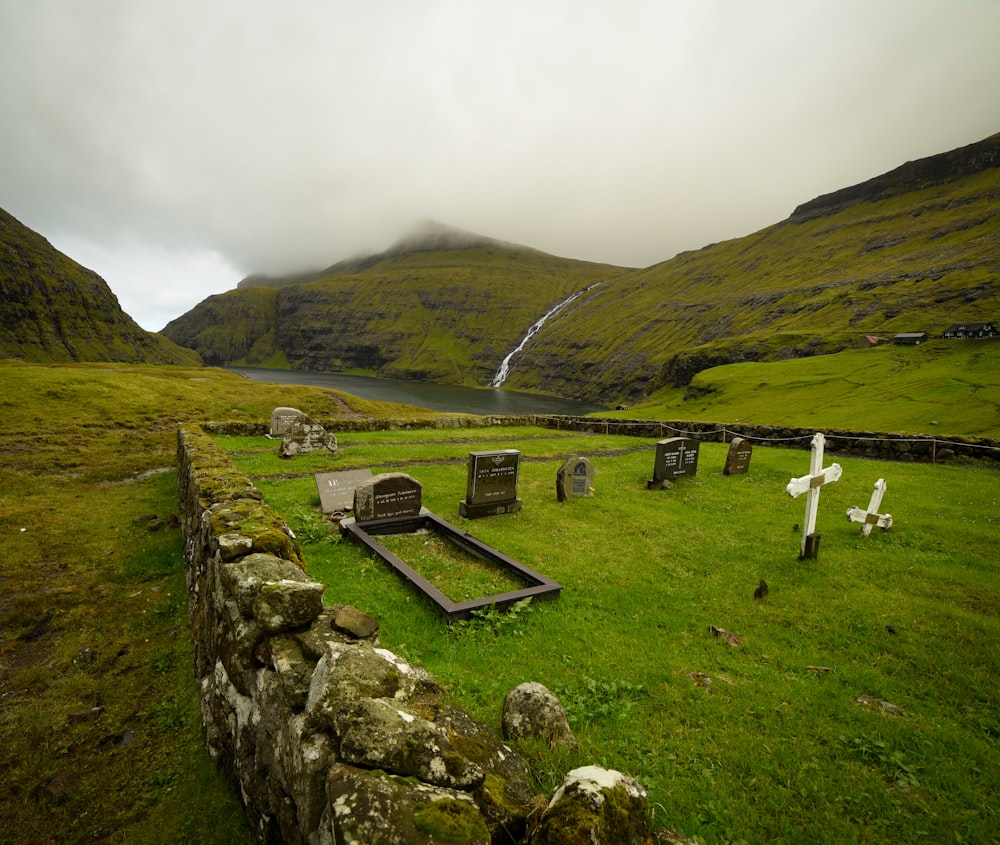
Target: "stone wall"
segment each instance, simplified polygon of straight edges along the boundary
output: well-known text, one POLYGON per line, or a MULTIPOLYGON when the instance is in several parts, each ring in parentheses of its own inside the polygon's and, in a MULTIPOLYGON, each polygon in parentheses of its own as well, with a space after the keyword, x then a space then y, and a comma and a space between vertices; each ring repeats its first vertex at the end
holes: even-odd
MULTIPOLYGON (((641 420, 550 415, 528 415, 524 416, 459 416, 406 420, 371 419, 318 421, 339 432, 421 428, 486 427, 521 425, 661 439, 678 435, 690 436, 709 442, 727 442, 737 435, 756 445, 809 449, 813 435, 818 431, 825 433, 827 453, 879 459, 936 463, 963 457, 1000 461, 1000 441, 984 438, 942 437, 920 434, 858 431, 820 427, 810 428, 708 422, 641 420)), ((214 433, 263 437, 268 431, 266 423, 210 423, 204 428, 214 433)))
POLYGON ((178 468, 195 670, 208 750, 239 783, 252 830, 261 843, 332 843, 389 841, 408 844, 450 841, 493 843, 523 841, 529 812, 538 804, 525 763, 484 725, 444 702, 441 688, 426 674, 378 645, 377 622, 354 608, 323 605, 324 585, 309 579, 300 549, 280 516, 263 503, 259 492, 200 428, 181 429, 178 434, 178 468))

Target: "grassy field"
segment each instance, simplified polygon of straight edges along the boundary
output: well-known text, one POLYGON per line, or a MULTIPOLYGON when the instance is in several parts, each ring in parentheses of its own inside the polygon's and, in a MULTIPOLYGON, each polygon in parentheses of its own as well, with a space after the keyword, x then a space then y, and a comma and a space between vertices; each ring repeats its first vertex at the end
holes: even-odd
MULTIPOLYGON (((757 449, 749 476, 723 478, 721 445, 704 444, 699 475, 669 491, 646 491, 653 453, 649 441, 521 429, 340 434, 344 452, 333 460, 308 457, 277 463, 271 443, 222 439, 301 535, 312 572, 328 584, 330 601, 351 601, 381 618, 384 644, 434 672, 463 706, 495 726, 505 690, 529 677, 552 686, 569 709, 582 749, 576 756, 525 747, 542 789, 575 764, 594 761, 625 770, 649 787, 654 823, 671 823, 708 841, 996 841, 999 762, 996 542, 999 534, 997 469, 844 461, 844 478, 822 496, 819 561, 796 561, 803 505, 782 493, 789 477, 806 472, 805 451, 757 449), (566 585, 561 599, 450 629, 381 566, 338 538, 317 514, 314 471, 362 466, 408 471, 424 484, 426 505, 453 522, 464 491, 466 453, 485 443, 522 450, 521 514, 469 522, 473 534, 566 585), (591 456, 598 471, 595 497, 561 504, 555 501, 555 469, 571 451, 591 456), (864 504, 878 476, 889 481, 884 507, 897 520, 891 531, 862 540, 843 514, 848 505, 864 504), (737 649, 708 633, 711 624, 743 637, 737 649), (897 705, 903 715, 855 702, 862 694, 897 705), (750 596, 761 576, 772 586, 763 603, 750 596)), ((247 843, 240 805, 203 748, 188 636, 174 459, 178 421, 266 420, 274 406, 292 405, 319 417, 418 415, 328 391, 252 383, 215 369, 81 365, 46 366, 0 362, 0 740, 0 842, 247 843)), ((865 429, 864 421, 830 408, 823 423, 865 429)), ((901 414, 889 428, 914 432, 919 426, 901 414)))
MULTIPOLYGON (((524 681, 541 681, 562 697, 581 745, 576 754, 524 747, 542 790, 553 790, 567 769, 595 762, 630 773, 648 789, 654 823, 670 824, 706 842, 997 842, 1000 819, 993 799, 1000 772, 998 697, 1000 586, 993 552, 1000 533, 1000 493, 996 468, 935 466, 842 459, 844 477, 822 493, 819 524, 822 542, 818 561, 797 560, 804 504, 783 492, 790 477, 807 472, 808 452, 757 447, 747 476, 722 476, 726 446, 703 443, 698 475, 667 491, 649 491, 654 440, 524 429, 459 432, 342 434, 339 457, 311 459, 298 479, 266 439, 218 438, 291 524, 304 547, 312 575, 328 584, 327 602, 356 604, 380 618, 382 644, 431 671, 465 708, 497 729, 505 692, 524 681), (426 507, 563 585, 561 597, 506 616, 490 613, 451 628, 383 564, 338 535, 319 513, 314 470, 361 467, 408 472, 423 484, 426 507), (522 453, 519 515, 469 521, 458 516, 468 450, 517 447, 522 453), (556 469, 571 454, 588 455, 598 468, 595 496, 559 504, 555 495, 556 469), (864 538, 844 514, 851 505, 865 505, 879 476, 889 483, 882 509, 894 514, 893 528, 864 538), (738 635, 738 647, 711 633, 711 625, 738 635), (766 600, 752 597, 761 577, 770 585, 766 600)), ((477 581, 445 564, 434 572, 443 591, 463 592, 477 581)), ((430 539, 417 536, 404 547, 419 559, 430 539)))
POLYGON ((915 347, 888 345, 779 362, 730 364, 700 372, 687 388, 663 389, 626 411, 614 412, 610 416, 718 421, 801 426, 844 426, 852 429, 997 438, 1000 434, 1000 338, 977 341, 932 341, 915 347))

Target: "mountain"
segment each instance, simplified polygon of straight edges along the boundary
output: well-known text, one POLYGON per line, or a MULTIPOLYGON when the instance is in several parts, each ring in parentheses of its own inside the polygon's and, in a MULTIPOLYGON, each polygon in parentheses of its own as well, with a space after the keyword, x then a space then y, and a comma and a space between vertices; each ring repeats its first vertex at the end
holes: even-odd
POLYGON ((178 346, 163 336, 145 331, 122 310, 116 297, 101 277, 78 264, 57 250, 45 239, 0 208, 0 358, 17 358, 33 362, 67 362, 74 361, 200 365, 198 353, 178 346))
POLYGON ((249 277, 237 290, 206 300, 162 330, 165 335, 200 352, 211 363, 244 363, 312 370, 353 371, 465 384, 487 385, 502 361, 539 317, 572 293, 580 296, 546 323, 514 359, 505 386, 606 403, 632 402, 662 386, 683 386, 700 370, 724 363, 773 360, 834 352, 863 343, 866 336, 921 330, 935 336, 954 321, 1000 320, 1000 134, 961 148, 905 164, 885 174, 799 205, 787 219, 747 236, 686 253, 644 269, 631 269, 574 261, 432 224, 381 253, 336 264, 315 273, 272 279, 249 277))
POLYGON ((663 386, 685 386, 696 373, 713 366, 744 361, 764 361, 834 352, 864 343, 866 335, 891 336, 904 331, 924 331, 936 336, 955 321, 997 321, 1000 311, 1000 134, 963 148, 904 165, 884 175, 801 205, 787 219, 748 236, 685 253, 653 267, 624 274, 595 289, 571 321, 557 320, 544 326, 513 370, 506 386, 592 400, 632 401, 663 386))
POLYGON ((559 301, 601 279, 621 274, 625 268, 556 257, 539 251, 435 224, 426 224, 382 253, 339 263, 317 273, 278 278, 249 277, 236 289, 207 299, 163 328, 164 336, 197 350, 207 363, 288 366, 302 370, 371 372, 383 377, 411 378, 470 385, 488 384, 506 353, 515 345, 527 326, 559 301))

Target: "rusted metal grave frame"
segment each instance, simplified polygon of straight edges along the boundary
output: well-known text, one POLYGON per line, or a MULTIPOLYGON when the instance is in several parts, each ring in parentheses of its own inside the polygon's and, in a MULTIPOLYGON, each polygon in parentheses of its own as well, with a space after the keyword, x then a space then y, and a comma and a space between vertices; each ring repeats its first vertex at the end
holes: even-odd
POLYGON ((471 617, 473 611, 492 606, 501 611, 525 598, 550 599, 557 598, 562 586, 452 525, 422 506, 418 514, 382 520, 370 521, 359 524, 353 516, 339 521, 340 532, 359 543, 384 561, 436 606, 449 623, 471 617), (529 585, 523 589, 455 603, 436 587, 398 557, 375 540, 374 535, 379 535, 415 532, 423 528, 428 528, 443 535, 451 542, 473 556, 496 564, 529 585))

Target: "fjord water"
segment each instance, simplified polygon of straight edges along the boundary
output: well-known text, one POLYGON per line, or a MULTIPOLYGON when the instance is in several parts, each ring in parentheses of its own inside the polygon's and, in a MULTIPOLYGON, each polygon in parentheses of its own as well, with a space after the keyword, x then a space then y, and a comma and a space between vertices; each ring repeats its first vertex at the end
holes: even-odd
POLYGON ((329 388, 345 392, 362 398, 408 404, 440 412, 485 415, 519 415, 542 414, 581 415, 606 410, 602 406, 555 397, 489 388, 473 388, 408 380, 388 379, 333 373, 319 373, 243 367, 227 367, 228 371, 255 381, 329 388))

